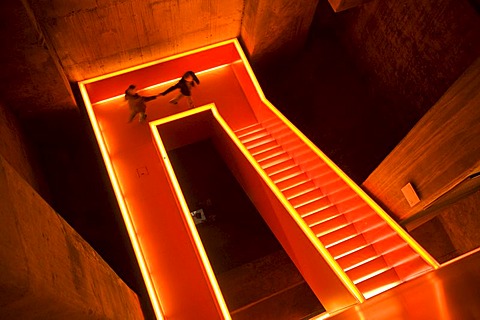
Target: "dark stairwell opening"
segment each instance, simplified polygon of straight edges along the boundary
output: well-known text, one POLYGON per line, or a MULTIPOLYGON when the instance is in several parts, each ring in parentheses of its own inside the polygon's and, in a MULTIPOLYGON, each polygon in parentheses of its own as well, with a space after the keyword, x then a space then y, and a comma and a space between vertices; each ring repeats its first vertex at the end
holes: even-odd
POLYGON ((205 140, 169 151, 170 159, 190 210, 199 212, 195 215, 196 226, 233 319, 308 319, 314 315, 322 313, 324 309, 283 249, 218 153, 210 140, 205 140))

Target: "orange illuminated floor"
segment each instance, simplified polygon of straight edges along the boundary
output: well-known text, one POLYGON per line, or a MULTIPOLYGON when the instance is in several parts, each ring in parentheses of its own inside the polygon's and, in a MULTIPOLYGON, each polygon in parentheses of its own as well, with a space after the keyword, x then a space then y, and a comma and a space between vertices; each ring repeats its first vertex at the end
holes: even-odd
POLYGON ((476 249, 476 252, 450 264, 443 266, 439 269, 413 280, 373 298, 362 304, 330 318, 332 320, 385 320, 422 320, 431 319, 454 320, 471 320, 480 319, 480 251, 476 249))
MULTIPOLYGON (((359 303, 438 267, 437 263, 362 190, 265 99, 239 47, 238 42, 228 42, 217 47, 193 52, 170 60, 100 79, 87 81, 83 90, 84 100, 93 100, 89 113, 143 274, 158 318, 187 319, 200 315, 207 320, 231 318, 190 214, 196 208, 189 208, 180 189, 167 152, 210 136, 233 173, 326 310, 333 313, 359 303), (182 99, 177 106, 167 103, 176 93, 146 103, 149 125, 136 121, 127 124, 129 112, 121 93, 131 83, 143 82, 151 86, 156 85, 156 76, 170 82, 139 92, 143 95, 157 95, 179 79, 165 78, 185 63, 206 67, 196 71, 201 83, 192 91, 197 108, 187 111, 187 103, 182 99), (119 97, 106 101, 97 101, 109 98, 108 94, 119 97)), ((186 70, 177 70, 179 76, 186 70)))
MULTIPOLYGON (((153 141, 148 123, 139 123, 137 118, 131 123, 127 123, 129 112, 128 107, 124 102, 123 97, 106 102, 92 105, 97 120, 118 180, 121 184, 121 188, 128 210, 133 213, 133 223, 137 232, 144 240, 143 249, 149 252, 176 251, 183 248, 175 249, 175 245, 183 243, 172 238, 172 243, 155 241, 155 247, 145 249, 149 242, 146 238, 151 231, 142 231, 148 227, 158 230, 154 232, 163 233, 172 219, 180 219, 176 216, 171 216, 168 208, 176 206, 175 199, 163 196, 171 193, 169 183, 162 167, 153 141), (158 224, 158 228, 151 227, 158 224)), ((239 124, 253 122, 253 114, 244 111, 249 109, 248 104, 231 67, 227 66, 210 72, 198 74, 201 84, 193 90, 194 101, 197 106, 206 104, 214 101, 219 109, 230 108, 228 114, 235 118, 235 122, 239 124)), ((167 102, 175 96, 175 92, 147 103, 147 122, 188 110, 186 100, 181 100, 176 106, 167 102)), ((169 266, 168 261, 158 262, 162 265, 157 272, 163 272, 167 275, 171 272, 182 272, 178 267, 169 266)), ((140 92, 141 95, 155 95, 164 90, 173 83, 169 83, 154 89, 140 92)), ((183 266, 185 275, 189 272, 189 263, 183 266)), ((188 234, 182 235, 178 234, 188 242, 188 234)), ((162 260, 162 257, 155 258, 149 255, 149 259, 162 260)), ((194 292, 190 298, 185 294, 185 299, 193 299, 194 292)), ((183 303, 174 301, 171 303, 183 303)))

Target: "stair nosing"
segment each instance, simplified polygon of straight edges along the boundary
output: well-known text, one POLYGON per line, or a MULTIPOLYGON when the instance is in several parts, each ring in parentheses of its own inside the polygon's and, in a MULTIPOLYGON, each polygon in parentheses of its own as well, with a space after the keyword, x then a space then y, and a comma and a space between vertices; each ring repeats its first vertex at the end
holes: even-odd
POLYGON ((250 149, 247 148, 251 154, 251 155, 255 157, 256 156, 262 153, 267 152, 277 147, 281 147, 279 145, 275 145, 265 150, 262 150, 258 152, 251 152, 250 149))
POLYGON ((319 224, 326 222, 330 220, 332 220, 344 214, 340 213, 338 213, 338 214, 331 216, 328 217, 322 220, 321 220, 309 225, 308 226, 312 228, 313 227, 319 224))
MULTIPOLYGON (((289 167, 280 169, 280 170, 269 173, 269 175, 274 175, 282 172, 293 168, 297 166, 297 164, 295 163, 290 166, 289 167)), ((264 168, 262 167, 263 170, 267 170, 269 168, 273 167, 274 165, 264 168)), ((274 164, 277 165, 281 163, 282 162, 278 162, 280 163, 274 164)))
POLYGON ((329 203, 329 204, 312 212, 311 212, 304 214, 299 215, 303 218, 310 216, 321 211, 325 210, 334 206, 334 204, 333 203, 329 203))
POLYGON ((341 239, 330 244, 325 246, 328 249, 334 246, 349 240, 357 236, 359 236, 362 234, 357 233, 341 239))
POLYGON ((346 272, 361 266, 380 257, 382 257, 382 255, 378 255, 378 254, 374 256, 367 259, 361 261, 355 264, 344 269, 345 273, 346 272))
POLYGON ((352 282, 356 285, 365 281, 373 278, 381 274, 393 269, 392 267, 384 267, 384 268, 377 270, 362 277, 352 282))
MULTIPOLYGON (((321 237, 328 234, 336 231, 349 225, 354 225, 351 223, 347 222, 347 223, 335 227, 326 231, 316 234, 317 237, 321 237)), ((330 220, 332 220, 331 218, 330 220)))

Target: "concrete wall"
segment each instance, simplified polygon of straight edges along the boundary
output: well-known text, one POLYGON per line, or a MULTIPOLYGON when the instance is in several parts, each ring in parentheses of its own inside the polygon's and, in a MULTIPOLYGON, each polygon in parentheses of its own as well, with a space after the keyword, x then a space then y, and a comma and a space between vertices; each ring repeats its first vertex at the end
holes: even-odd
POLYGON ((443 94, 480 54, 480 22, 478 10, 472 0, 412 0, 396 1, 374 0, 336 16, 337 30, 347 48, 376 94, 382 94, 397 103, 385 106, 384 113, 389 115, 393 126, 401 125, 400 139, 443 94))
POLYGON ((480 125, 480 59, 477 60, 449 89, 444 95, 428 112, 364 182, 363 186, 395 216, 400 221, 420 213, 432 203, 471 175, 480 171, 480 125), (421 200, 412 207, 407 201, 401 190, 407 183, 411 183, 421 200))
POLYGON ((32 156, 26 143, 25 137, 21 130, 19 122, 13 113, 0 101, 0 156, 3 156, 8 163, 13 166, 16 171, 35 189, 38 191, 39 185, 40 185, 39 180, 31 163, 32 156))
POLYGON ((0 18, 3 22, 0 28, 0 42, 6 45, 0 54, 0 66, 2 70, 0 93, 8 98, 8 103, 17 110, 21 117, 31 117, 41 112, 76 108, 69 86, 69 82, 74 82, 126 68, 157 59, 239 36, 244 4, 244 0, 200 0, 184 1, 172 0, 158 1, 152 0, 132 1, 87 1, 71 0, 65 1, 17 0, 0 3, 0 18))
POLYGON ((4 158, 0 157, 0 254, 0 319, 144 319, 137 297, 118 277, 83 239, 62 219, 57 215, 4 158))
POLYGON ((235 37, 239 34, 243 5, 243 0, 219 1, 221 0, 163 1, 144 0, 140 1, 92 1, 64 0, 52 1, 30 0, 33 11, 55 51, 69 80, 78 81, 143 63, 235 37))
POLYGON ((4 103, 8 105, 21 118, 37 116, 39 112, 54 112, 60 109, 72 109, 76 108, 69 90, 69 86, 60 64, 56 59, 52 49, 48 45, 42 29, 33 14, 26 0, 4 1, 0 3, 0 19, 2 23, 0 27, 0 42, 4 46, 0 53, 0 68, 2 72, 0 79, 0 95, 4 103))
POLYGON ((250 59, 254 66, 258 68, 266 65, 270 65, 276 62, 284 64, 294 55, 303 49, 318 1, 318 0, 299 1, 277 0, 246 0, 240 35, 250 59))

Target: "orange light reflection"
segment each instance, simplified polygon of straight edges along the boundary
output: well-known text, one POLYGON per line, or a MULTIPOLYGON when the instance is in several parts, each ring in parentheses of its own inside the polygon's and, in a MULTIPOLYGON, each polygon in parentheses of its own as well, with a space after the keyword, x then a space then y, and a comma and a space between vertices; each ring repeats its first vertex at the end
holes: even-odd
POLYGON ((136 256, 150 298, 155 315, 159 320, 163 320, 164 318, 160 302, 156 291, 153 284, 152 278, 147 265, 143 252, 139 243, 138 236, 133 225, 132 218, 126 204, 117 178, 104 140, 87 93, 84 83, 79 83, 80 92, 83 98, 88 115, 90 120, 105 164, 109 175, 120 210, 136 256))
POLYGON ((202 242, 197 230, 189 209, 171 163, 157 128, 157 126, 198 113, 207 111, 215 107, 211 104, 176 114, 172 116, 153 121, 149 123, 151 131, 154 137, 161 159, 164 163, 170 180, 174 189, 174 191, 179 202, 190 232, 193 238, 194 242, 207 275, 220 308, 220 310, 225 319, 231 319, 229 311, 224 299, 202 242))

